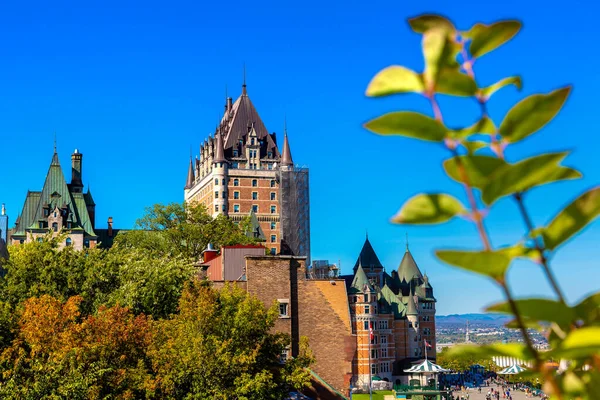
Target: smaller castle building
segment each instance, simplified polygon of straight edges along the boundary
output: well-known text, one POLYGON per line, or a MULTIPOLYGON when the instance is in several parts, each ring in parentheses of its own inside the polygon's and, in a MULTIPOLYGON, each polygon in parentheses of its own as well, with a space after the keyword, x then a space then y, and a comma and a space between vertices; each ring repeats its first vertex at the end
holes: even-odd
POLYGON ((424 358, 435 359, 435 302, 432 287, 427 276, 422 274, 407 246, 406 250, 398 268, 389 274, 385 270, 367 237, 356 262, 353 275, 344 276, 348 290, 348 299, 353 329, 356 335, 357 348, 353 363, 353 387, 368 387, 369 381, 376 377, 397 384, 408 384, 408 377, 403 371, 424 358))
POLYGON ((118 230, 114 230, 112 226, 112 217, 109 217, 107 229, 97 229, 95 220, 96 206, 89 188, 85 193, 82 178, 82 164, 83 154, 76 149, 71 156, 71 181, 67 184, 55 146, 49 169, 41 191, 28 191, 21 214, 16 219, 14 228, 9 231, 7 243, 16 245, 37 240, 41 240, 50 233, 54 236, 65 234, 63 246, 72 246, 78 250, 97 246, 110 247, 118 230))

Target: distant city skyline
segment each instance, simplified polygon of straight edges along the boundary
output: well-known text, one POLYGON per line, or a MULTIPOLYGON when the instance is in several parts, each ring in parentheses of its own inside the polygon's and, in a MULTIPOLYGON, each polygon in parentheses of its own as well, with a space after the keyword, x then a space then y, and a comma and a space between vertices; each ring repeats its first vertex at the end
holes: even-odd
MULTIPOLYGON (((0 27, 3 62, 0 67, 2 117, 0 131, 4 175, 0 187, 0 203, 5 203, 11 227, 22 208, 28 190, 41 190, 53 150, 53 138, 56 131, 59 159, 65 169, 75 147, 83 154, 83 184, 91 187, 97 207, 96 224, 103 228, 111 215, 116 226, 128 228, 154 203, 182 202, 190 149, 195 154, 222 114, 226 91, 235 99, 241 91, 244 62, 249 93, 268 130, 282 136, 285 116, 295 163, 310 166, 311 247, 312 259, 341 260, 342 273, 350 274, 368 231, 370 240, 387 272, 397 268, 405 251, 407 232, 410 248, 421 270, 435 282, 438 315, 478 312, 486 305, 502 299, 501 292, 484 279, 441 264, 433 256, 434 248, 479 247, 476 231, 469 222, 458 220, 446 225, 419 227, 393 225, 389 221, 406 199, 419 192, 442 191, 464 198, 461 187, 444 177, 441 164, 448 154, 434 145, 397 137, 380 137, 363 130, 362 123, 387 111, 406 109, 430 113, 426 100, 410 95, 374 100, 363 96, 368 82, 379 70, 395 63, 421 69, 420 36, 409 30, 405 19, 428 11, 448 15, 463 30, 480 21, 488 23, 503 18, 520 18, 525 25, 521 33, 509 43, 478 61, 474 67, 481 82, 488 84, 510 75, 521 74, 525 86, 521 93, 509 87, 494 97, 489 111, 497 122, 516 101, 532 93, 546 92, 569 83, 575 87, 564 109, 548 127, 508 151, 511 162, 541 151, 573 149, 565 164, 583 171, 583 179, 536 189, 525 198, 536 225, 542 225, 582 191, 600 183, 600 170, 597 166, 596 98, 600 85, 595 59, 595 4, 570 3, 569 9, 552 8, 540 1, 524 3, 513 0, 500 3, 462 2, 459 10, 454 2, 423 2, 412 4, 384 1, 348 3, 306 2, 299 4, 229 2, 226 12, 217 4, 180 3, 176 4, 107 2, 97 6, 81 4, 69 7, 39 2, 24 8, 15 3, 4 7, 0 27)), ((600 224, 596 221, 580 236, 560 249, 551 263, 571 303, 598 289, 600 224)), ((524 228, 514 204, 506 198, 493 207, 487 222, 494 246, 514 243, 523 237, 524 228)), ((517 296, 552 294, 540 270, 534 264, 518 262, 509 274, 517 296)), ((472 100, 440 99, 448 124, 457 125, 472 122, 478 113, 472 100)))

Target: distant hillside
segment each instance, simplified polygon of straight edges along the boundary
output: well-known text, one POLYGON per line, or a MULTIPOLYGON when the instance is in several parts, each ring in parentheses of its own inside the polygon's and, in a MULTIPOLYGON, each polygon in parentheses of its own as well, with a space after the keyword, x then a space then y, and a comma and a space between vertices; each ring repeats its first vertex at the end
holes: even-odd
POLYGON ((467 319, 470 325, 474 326, 479 325, 495 325, 500 326, 511 320, 509 316, 501 314, 488 314, 455 314, 443 316, 436 316, 436 325, 466 325, 467 319))

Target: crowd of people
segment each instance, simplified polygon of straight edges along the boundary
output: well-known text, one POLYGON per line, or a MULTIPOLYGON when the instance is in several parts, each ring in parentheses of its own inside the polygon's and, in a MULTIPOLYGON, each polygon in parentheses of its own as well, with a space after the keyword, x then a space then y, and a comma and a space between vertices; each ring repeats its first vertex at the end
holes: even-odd
POLYGON ((531 398, 535 396, 540 396, 540 400, 549 398, 542 393, 534 390, 530 387, 522 383, 508 383, 493 372, 488 372, 483 375, 466 372, 464 373, 442 374, 439 377, 439 385, 440 389, 448 389, 459 393, 456 397, 451 397, 451 400, 469 400, 469 390, 476 390, 479 394, 484 393, 487 388, 486 400, 512 400, 514 391, 525 391, 526 397, 531 398))

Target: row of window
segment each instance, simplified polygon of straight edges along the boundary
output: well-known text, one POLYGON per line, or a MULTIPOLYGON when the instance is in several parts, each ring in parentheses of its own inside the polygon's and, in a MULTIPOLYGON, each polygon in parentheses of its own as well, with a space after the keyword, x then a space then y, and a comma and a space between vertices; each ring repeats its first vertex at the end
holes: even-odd
MULTIPOLYGON (((65 241, 65 245, 67 246, 71 246, 72 244, 72 240, 71 238, 67 238, 65 241)), ((43 238, 42 237, 38 237, 37 240, 39 243, 43 242, 43 238)), ((23 243, 22 239, 20 242, 21 243, 23 243)), ((89 240, 88 243, 89 245, 89 240)))
POLYGON ((362 301, 366 303, 371 302, 376 302, 377 300, 377 296, 375 295, 364 294, 364 295, 357 296, 353 296, 352 301, 354 303, 356 303, 362 300, 362 301))
POLYGON ((371 340, 371 344, 378 344, 378 342, 381 344, 387 344, 387 336, 385 335, 378 336, 374 334, 371 340))
POLYGON ((371 364, 371 375, 375 375, 379 373, 387 373, 391 372, 390 365, 387 361, 383 363, 377 364, 371 364))
POLYGON ((422 317, 422 321, 429 322, 427 321, 431 321, 431 316, 427 315, 426 315, 422 317))
MULTIPOLYGON (((233 194, 233 199, 240 199, 240 192, 238 191, 234 191, 233 194)), ((271 201, 275 201, 276 199, 276 192, 271 192, 270 195, 270 199, 271 201)), ((252 192, 252 200, 258 200, 258 192, 252 192)), ((217 198, 218 192, 215 192, 215 198, 217 198)), ((223 192, 223 196, 225 196, 225 192, 223 192)))
MULTIPOLYGON (((240 211, 240 205, 238 204, 234 204, 233 208, 233 212, 235 213, 239 213, 240 211)), ((271 205, 270 208, 270 213, 272 214, 276 214, 277 212, 277 206, 273 205, 271 205)), ((252 205, 252 210, 254 213, 258 213, 259 211, 259 206, 257 205, 252 205)), ((215 211, 218 211, 218 209, 215 209, 215 211)))
POLYGON ((381 357, 382 358, 387 358, 388 356, 388 349, 386 348, 383 348, 379 349, 371 349, 371 359, 375 359, 379 358, 380 355, 381 357))
POLYGON ((427 303, 422 303, 422 309, 433 309, 434 307, 434 303, 430 302, 425 302, 427 303))
MULTIPOLYGON (((258 187, 258 180, 256 179, 252 179, 251 184, 252 187, 258 187)), ((240 180, 237 178, 236 177, 233 181, 233 186, 240 186, 240 180)), ((276 187, 276 181, 274 180, 270 180, 270 187, 276 187)))

